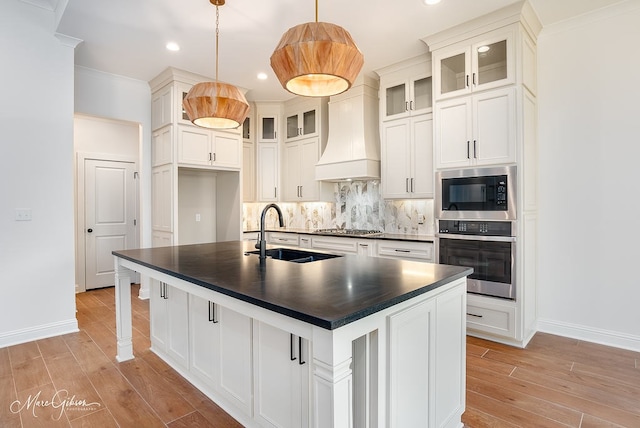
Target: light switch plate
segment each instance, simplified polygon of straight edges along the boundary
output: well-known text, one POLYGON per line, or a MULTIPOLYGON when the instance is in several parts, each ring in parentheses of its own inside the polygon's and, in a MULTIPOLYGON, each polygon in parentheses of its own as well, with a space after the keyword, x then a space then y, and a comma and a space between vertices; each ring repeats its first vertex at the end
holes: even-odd
POLYGON ((32 214, 31 209, 16 209, 15 212, 15 220, 18 221, 31 221, 32 219, 32 214))

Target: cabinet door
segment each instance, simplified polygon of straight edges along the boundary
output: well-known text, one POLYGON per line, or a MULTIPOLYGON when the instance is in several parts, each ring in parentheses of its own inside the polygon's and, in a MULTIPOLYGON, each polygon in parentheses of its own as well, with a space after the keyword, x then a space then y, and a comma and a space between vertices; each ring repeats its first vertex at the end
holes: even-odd
POLYGON ((166 307, 164 296, 164 289, 165 285, 156 279, 151 279, 150 286, 149 305, 150 327, 150 337, 152 348, 163 352, 166 348, 167 338, 166 307))
POLYGON ((410 80, 410 95, 409 108, 412 115, 417 115, 432 111, 433 102, 432 87, 432 77, 428 74, 423 76, 415 77, 410 80))
POLYGON ((254 144, 245 142, 243 145, 243 164, 242 168, 243 186, 243 202, 251 202, 255 200, 255 163, 254 144))
POLYGON ((167 126, 153 133, 152 144, 152 166, 157 166, 169 163, 171 163, 173 159, 172 152, 172 126, 167 126))
POLYGON ((421 303, 403 311, 389 316, 389 353, 388 357, 389 377, 389 418, 391 427, 424 427, 433 426, 430 422, 433 417, 427 403, 431 403, 435 397, 430 394, 435 358, 435 301, 430 301, 421 303))
POLYGON ((152 229, 167 232, 173 232, 173 213, 172 209, 173 199, 173 166, 170 164, 152 168, 152 229))
POLYGON ((258 199, 261 201, 278 201, 278 149, 277 144, 272 144, 260 143, 258 146, 257 156, 258 162, 258 176, 257 180, 258 186, 258 199))
POLYGON ((211 132, 192 127, 178 126, 178 162, 183 164, 204 165, 210 165, 212 156, 211 149, 211 132))
POLYGON ((408 104, 409 102, 409 91, 406 78, 394 81, 391 81, 381 88, 380 92, 385 97, 383 101, 383 109, 382 114, 383 120, 396 119, 408 116, 409 112, 408 104))
POLYGON ((219 390, 222 395, 247 414, 250 414, 253 403, 252 394, 252 321, 249 317, 224 307, 216 304, 215 309, 216 326, 218 330, 218 348, 219 354, 217 359, 219 375, 219 390))
POLYGON ((435 118, 435 153, 436 159, 435 163, 437 168, 465 167, 469 165, 471 161, 471 97, 463 97, 455 99, 436 103, 435 118))
POLYGON ((166 318, 168 335, 167 340, 167 354, 184 367, 189 368, 189 321, 188 294, 184 291, 178 289, 167 285, 165 290, 166 312, 166 318))
POLYGON ((191 348, 190 356, 191 360, 190 371, 209 385, 214 388, 219 384, 219 374, 217 362, 219 358, 219 335, 212 318, 212 302, 190 294, 189 308, 190 312, 190 343, 191 348))
POLYGON ((278 127, 277 118, 275 115, 260 115, 258 119, 258 142, 277 142, 277 125, 278 127))
POLYGON ((514 83, 515 81, 515 38, 512 30, 497 30, 486 34, 480 38, 476 38, 471 48, 472 62, 472 73, 471 82, 473 86, 471 90, 476 91, 490 89, 514 83))
POLYGON ((386 198, 405 198, 409 195, 410 175, 410 142, 411 132, 409 119, 401 119, 383 123, 382 128, 383 135, 382 152, 382 174, 383 196, 386 198))
POLYGON ((314 107, 303 111, 287 114, 286 121, 286 140, 293 140, 313 136, 318 133, 317 111, 314 107))
POLYGON ((229 168, 241 168, 241 139, 239 136, 216 132, 213 133, 212 148, 212 155, 213 161, 211 165, 229 168))
POLYGON ((300 177, 299 181, 300 185, 300 200, 307 201, 315 201, 319 199, 319 184, 315 177, 315 166, 319 159, 320 152, 319 147, 319 141, 317 137, 300 141, 300 160, 299 164, 300 172, 300 177))
POLYGON ((432 114, 426 114, 424 115, 411 118, 411 136, 413 150, 412 157, 412 169, 411 198, 432 198, 434 193, 433 154, 433 118, 432 114))
POLYGON ((516 154, 515 131, 516 127, 515 88, 505 88, 482 93, 473 97, 473 132, 472 157, 478 165, 489 165, 515 162, 516 154))
POLYGON ((309 356, 306 348, 300 350, 298 338, 285 331, 261 322, 254 321, 254 372, 255 404, 254 417, 261 425, 269 427, 295 428, 308 426, 308 420, 303 420, 303 400, 308 406, 308 387, 303 380, 303 371, 308 374, 309 363, 300 365, 301 359, 303 363, 309 356))
POLYGON ((286 143, 284 149, 283 174, 283 199, 286 201, 295 201, 300 200, 300 179, 301 167, 300 163, 301 153, 301 146, 297 143, 286 143))
POLYGON ((440 99, 467 94, 471 92, 470 78, 471 58, 470 47, 464 44, 462 45, 456 45, 451 48, 445 48, 434 52, 432 57, 434 62, 434 93, 436 99, 440 99))
POLYGON ((173 90, 172 84, 167 86, 154 93, 152 96, 152 129, 155 130, 161 127, 171 124, 172 120, 173 90))

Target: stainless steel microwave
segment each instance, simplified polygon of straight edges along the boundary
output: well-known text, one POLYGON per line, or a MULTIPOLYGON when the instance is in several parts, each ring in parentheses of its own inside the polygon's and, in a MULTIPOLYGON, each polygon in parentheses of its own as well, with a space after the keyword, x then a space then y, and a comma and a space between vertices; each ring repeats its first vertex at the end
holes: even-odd
POLYGON ((438 219, 477 219, 500 220, 516 220, 516 166, 505 166, 503 167, 476 168, 442 171, 436 172, 436 189, 435 214, 438 219))

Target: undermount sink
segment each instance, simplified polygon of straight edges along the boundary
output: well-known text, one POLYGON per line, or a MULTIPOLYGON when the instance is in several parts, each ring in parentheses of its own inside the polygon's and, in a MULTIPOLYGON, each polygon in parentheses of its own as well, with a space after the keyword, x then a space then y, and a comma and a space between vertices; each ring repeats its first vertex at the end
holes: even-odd
MULTIPOLYGON (((299 263, 305 263, 339 257, 341 257, 341 255, 323 253, 285 248, 277 248, 273 249, 267 249, 266 252, 267 257, 274 259, 299 263)), ((255 254, 259 256, 260 250, 252 251, 245 252, 245 255, 255 254)))

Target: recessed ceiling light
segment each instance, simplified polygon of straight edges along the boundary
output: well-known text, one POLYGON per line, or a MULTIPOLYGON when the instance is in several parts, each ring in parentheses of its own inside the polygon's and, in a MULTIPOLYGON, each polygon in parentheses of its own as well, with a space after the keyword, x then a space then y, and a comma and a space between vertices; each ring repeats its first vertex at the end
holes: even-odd
POLYGON ((174 42, 170 42, 166 44, 166 49, 170 50, 171 51, 178 51, 180 50, 180 46, 176 43, 174 42))
POLYGON ((260 73, 258 73, 257 78, 260 80, 266 80, 267 78, 267 74, 262 72, 260 73))
POLYGON ((434 5, 440 2, 442 0, 423 0, 424 4, 429 5, 434 5))
POLYGON ((490 47, 486 45, 485 45, 478 47, 477 51, 480 53, 484 53, 490 50, 490 47))

